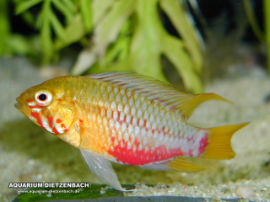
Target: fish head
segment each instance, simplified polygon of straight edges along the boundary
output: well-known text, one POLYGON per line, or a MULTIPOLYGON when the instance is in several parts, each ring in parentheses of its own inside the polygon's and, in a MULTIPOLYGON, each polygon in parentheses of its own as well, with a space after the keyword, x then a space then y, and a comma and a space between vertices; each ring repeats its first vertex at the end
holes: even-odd
POLYGON ((74 105, 72 102, 68 102, 67 96, 63 87, 59 85, 59 81, 53 79, 45 82, 39 85, 32 87, 28 89, 24 92, 16 99, 17 101, 15 107, 36 124, 51 133, 59 135, 67 132, 72 125, 74 118, 74 105))

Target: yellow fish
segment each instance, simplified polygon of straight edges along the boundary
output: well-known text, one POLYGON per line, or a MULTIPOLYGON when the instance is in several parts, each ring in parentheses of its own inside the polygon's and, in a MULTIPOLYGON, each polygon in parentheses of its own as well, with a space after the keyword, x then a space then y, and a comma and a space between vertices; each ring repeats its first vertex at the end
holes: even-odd
POLYGON ((187 122, 193 110, 201 103, 208 100, 215 100, 228 101, 213 93, 194 95, 180 92, 171 87, 160 82, 131 73, 102 73, 88 76, 69 76, 52 79, 27 90, 18 97, 16 107, 24 114, 35 123, 51 133, 55 134, 63 140, 80 149, 83 156, 92 172, 115 189, 124 190, 119 182, 110 162, 139 166, 155 169, 189 171, 195 171, 200 169, 199 165, 192 163, 188 159, 202 158, 207 159, 230 159, 235 155, 231 147, 231 137, 239 129, 247 125, 247 123, 219 127, 210 129, 194 127, 187 122))

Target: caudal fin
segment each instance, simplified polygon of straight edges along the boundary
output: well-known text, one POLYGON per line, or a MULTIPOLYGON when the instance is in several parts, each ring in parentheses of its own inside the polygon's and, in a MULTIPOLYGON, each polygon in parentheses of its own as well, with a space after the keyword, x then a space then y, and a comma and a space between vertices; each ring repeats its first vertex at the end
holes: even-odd
POLYGON ((242 124, 230 125, 213 128, 208 129, 209 133, 208 142, 208 144, 204 153, 201 158, 212 159, 230 159, 234 157, 235 155, 234 151, 232 150, 231 143, 231 138, 235 132, 244 127, 248 125, 248 123, 244 123, 242 124))

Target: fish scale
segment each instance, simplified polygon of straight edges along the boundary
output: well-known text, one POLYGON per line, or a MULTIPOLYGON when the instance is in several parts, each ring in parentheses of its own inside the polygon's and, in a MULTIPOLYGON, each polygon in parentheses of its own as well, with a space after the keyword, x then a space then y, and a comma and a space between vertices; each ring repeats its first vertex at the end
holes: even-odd
MULTIPOLYGON (((89 122, 93 121, 93 125, 101 125, 105 128, 108 128, 106 133, 102 130, 98 130, 96 135, 102 133, 106 140, 111 138, 111 133, 115 133, 115 139, 109 141, 113 143, 103 151, 98 151, 98 153, 112 155, 117 162, 128 163, 126 159, 130 159, 130 155, 139 156, 141 161, 136 162, 132 162, 132 164, 137 165, 145 164, 146 163, 142 157, 146 155, 147 163, 151 163, 153 161, 161 161, 166 159, 169 155, 174 155, 177 149, 179 150, 179 154, 183 155, 187 153, 188 155, 192 154, 181 144, 189 144, 185 141, 179 141, 185 133, 180 131, 179 128, 185 131, 187 126, 180 126, 181 118, 179 114, 171 112, 166 108, 161 108, 157 102, 151 102, 145 97, 128 89, 123 89, 121 94, 119 87, 113 85, 109 87, 107 83, 100 82, 96 87, 101 89, 101 91, 94 90, 96 96, 89 100, 81 117, 91 114, 92 110, 95 114, 94 117, 97 117, 93 120, 86 120, 89 122), (147 147, 148 152, 151 156, 151 152, 155 151, 160 156, 150 159, 142 150, 147 147), (172 129, 177 133, 175 134, 169 134, 166 125, 168 123, 172 123, 171 125, 178 126, 172 129), (114 151, 116 150, 123 151, 127 153, 126 149, 133 152, 126 156, 120 155, 114 151), (139 112, 143 104, 146 107, 144 112, 139 116, 138 112, 139 112), (105 114, 106 118, 106 123, 99 121, 105 114), (177 144, 171 144, 171 138, 173 138, 177 144), (122 108, 126 109, 125 111, 117 110, 122 108), (164 117, 159 117, 159 114, 164 114, 164 117), (126 104, 121 101, 126 99, 126 104), (140 122, 144 122, 142 126, 140 126, 140 122), (109 95, 108 98, 103 94, 109 95), (126 127, 123 129, 122 124, 126 127), (119 119, 123 116, 123 120, 119 119), (109 107, 104 107, 106 105, 109 107)), ((197 149, 189 146, 189 150, 193 150, 197 149)), ((195 131, 189 135, 192 135, 196 133, 196 129, 192 129, 195 131)), ((85 100, 81 100, 82 103, 85 100)))

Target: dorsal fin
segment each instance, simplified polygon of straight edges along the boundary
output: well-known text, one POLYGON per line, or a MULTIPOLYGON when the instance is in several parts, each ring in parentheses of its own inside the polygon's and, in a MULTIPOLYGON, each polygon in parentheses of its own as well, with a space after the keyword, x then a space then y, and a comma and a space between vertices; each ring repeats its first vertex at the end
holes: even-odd
POLYGON ((218 95, 212 93, 206 94, 199 94, 195 95, 181 92, 176 90, 169 84, 165 84, 159 81, 143 76, 134 73, 120 72, 114 73, 110 72, 108 73, 104 73, 94 74, 90 75, 90 78, 101 80, 112 83, 112 84, 120 86, 124 88, 128 88, 140 94, 142 94, 151 100, 155 100, 161 104, 162 106, 167 107, 172 110, 179 110, 183 117, 189 118, 195 108, 200 104, 208 100, 219 100, 229 102, 229 101, 225 99, 218 95))

